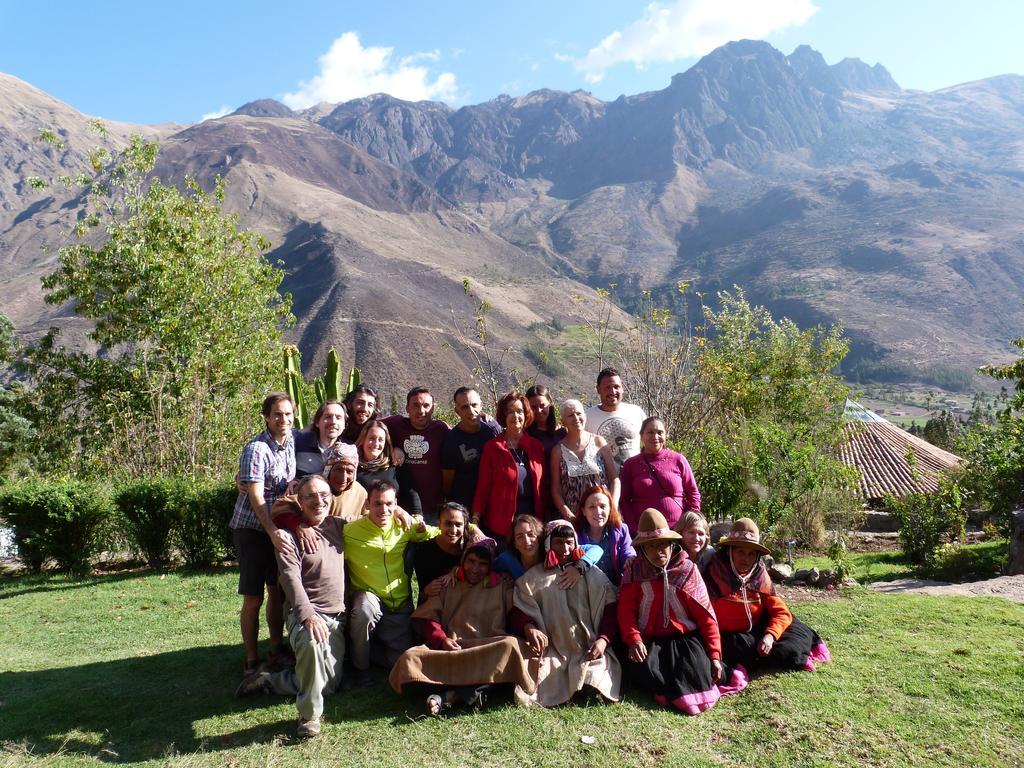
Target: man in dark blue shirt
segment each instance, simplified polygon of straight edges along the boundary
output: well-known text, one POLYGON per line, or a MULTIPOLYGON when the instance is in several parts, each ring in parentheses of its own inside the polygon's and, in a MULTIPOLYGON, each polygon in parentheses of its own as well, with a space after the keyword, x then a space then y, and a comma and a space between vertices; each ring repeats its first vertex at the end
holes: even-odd
POLYGON ((472 504, 477 482, 479 463, 484 444, 498 435, 501 430, 497 424, 484 416, 480 395, 475 389, 464 386, 456 390, 453 398, 456 412, 461 419, 448 434, 442 446, 441 458, 443 489, 446 499, 457 502, 469 508, 472 504))

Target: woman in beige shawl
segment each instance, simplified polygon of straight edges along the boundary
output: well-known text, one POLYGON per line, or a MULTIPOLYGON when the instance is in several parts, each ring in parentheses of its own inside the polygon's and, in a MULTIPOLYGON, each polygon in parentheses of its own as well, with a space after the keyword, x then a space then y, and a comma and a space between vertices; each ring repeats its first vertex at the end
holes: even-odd
POLYGON ((490 570, 496 546, 492 539, 483 539, 468 546, 463 554, 461 565, 455 569, 448 584, 419 607, 411 616, 425 639, 425 644, 410 649, 401 656, 390 673, 389 682, 397 693, 408 683, 426 684, 433 690, 427 701, 427 714, 437 715, 459 701, 479 709, 484 704, 487 690, 492 684, 513 683, 519 688, 533 692, 534 684, 527 667, 527 651, 521 639, 506 633, 507 618, 512 606, 512 583, 490 570))
POLYGON ((619 701, 622 669, 611 647, 616 632, 616 589, 602 572, 584 564, 573 526, 565 520, 554 520, 544 527, 544 559, 515 581, 513 625, 526 640, 526 645, 534 657, 530 662, 530 670, 536 684, 536 690, 532 692, 523 687, 516 688, 516 702, 522 706, 539 705, 549 707, 565 703, 585 686, 590 686, 608 700, 619 701), (580 568, 583 577, 570 589, 559 589, 554 582, 565 568, 580 568))

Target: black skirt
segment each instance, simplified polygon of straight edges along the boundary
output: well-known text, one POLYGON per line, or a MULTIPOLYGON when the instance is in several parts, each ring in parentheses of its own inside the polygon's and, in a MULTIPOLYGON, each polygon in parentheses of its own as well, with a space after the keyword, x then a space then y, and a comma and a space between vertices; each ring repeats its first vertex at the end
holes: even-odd
POLYGON ((765 633, 766 622, 762 622, 753 632, 722 632, 723 661, 730 668, 741 665, 750 673, 761 669, 772 670, 794 670, 813 669, 812 654, 818 654, 825 646, 818 633, 794 617, 793 622, 774 644, 771 653, 765 658, 758 654, 757 647, 765 633))
POLYGON ((699 634, 694 632, 687 634, 653 638, 645 643, 647 656, 644 662, 627 661, 627 672, 635 684, 654 694, 657 701, 664 705, 670 705, 689 714, 697 714, 713 706, 721 694, 714 682, 710 660, 699 634))

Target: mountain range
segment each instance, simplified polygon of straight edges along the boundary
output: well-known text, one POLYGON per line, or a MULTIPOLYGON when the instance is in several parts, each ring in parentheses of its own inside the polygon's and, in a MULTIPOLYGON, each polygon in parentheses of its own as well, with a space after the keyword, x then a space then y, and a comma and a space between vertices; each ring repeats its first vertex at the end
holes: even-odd
MULTIPOLYGON (((293 333, 308 365, 318 370, 330 345, 394 392, 424 380, 442 390, 467 378, 473 363, 453 325, 471 326, 474 302, 462 292, 464 277, 490 306, 489 335, 495 348, 512 347, 508 361, 525 373, 577 381, 592 374, 575 327, 594 315, 595 289, 614 284, 615 295, 629 308, 646 289, 666 298, 680 279, 711 301, 716 291, 740 284, 750 298, 802 324, 842 321, 853 343, 847 366, 888 366, 923 381, 948 368, 964 370, 1012 356, 1007 340, 1024 333, 1024 77, 1007 75, 926 93, 901 89, 884 67, 848 59, 831 66, 807 45, 786 56, 766 43, 746 40, 726 44, 671 80, 665 89, 601 102, 588 93, 544 90, 455 109, 438 102, 407 102, 382 94, 296 112, 272 99, 250 102, 229 116, 186 127, 109 124, 111 147, 136 131, 162 141, 157 173, 174 181, 192 175, 208 188, 217 174, 228 180, 227 206, 275 244, 269 256, 284 263, 298 321, 293 333)), ((80 328, 67 310, 44 306, 38 279, 50 270, 77 198, 57 191, 32 189, 24 178, 77 170, 92 143, 85 116, 13 77, 0 74, 0 307, 27 338, 60 323, 74 339, 80 328), (67 141, 61 153, 32 140, 41 128, 55 128, 67 141)))

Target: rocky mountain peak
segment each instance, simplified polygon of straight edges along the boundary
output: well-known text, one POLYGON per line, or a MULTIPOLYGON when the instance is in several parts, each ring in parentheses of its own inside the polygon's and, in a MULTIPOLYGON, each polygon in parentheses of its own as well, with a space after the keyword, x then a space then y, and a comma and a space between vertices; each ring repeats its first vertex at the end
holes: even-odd
POLYGON ((253 117, 267 117, 271 118, 282 117, 294 117, 293 111, 285 105, 278 101, 273 99, 259 99, 244 104, 232 113, 234 115, 243 115, 253 117))
POLYGON ((880 64, 870 66, 857 58, 846 58, 830 67, 840 85, 846 90, 868 92, 897 92, 901 89, 886 68, 880 64))

